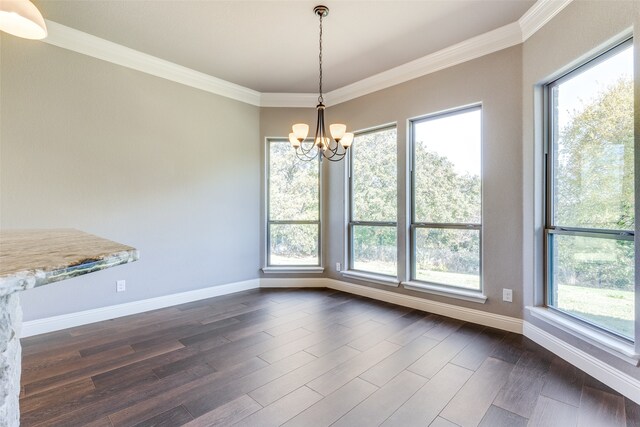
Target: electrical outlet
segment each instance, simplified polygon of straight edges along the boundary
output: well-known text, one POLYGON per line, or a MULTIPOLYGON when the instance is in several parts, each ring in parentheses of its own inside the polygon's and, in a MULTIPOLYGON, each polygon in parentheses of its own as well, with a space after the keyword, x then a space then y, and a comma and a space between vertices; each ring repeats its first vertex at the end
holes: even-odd
POLYGON ((505 302, 509 302, 511 303, 513 299, 513 293, 512 289, 508 289, 504 288, 503 291, 503 301, 505 302))
POLYGON ((341 264, 342 263, 338 262, 336 264, 336 271, 341 271, 341 264))
POLYGON ((126 291, 126 281, 124 280, 118 280, 116 283, 116 292, 122 292, 126 291))

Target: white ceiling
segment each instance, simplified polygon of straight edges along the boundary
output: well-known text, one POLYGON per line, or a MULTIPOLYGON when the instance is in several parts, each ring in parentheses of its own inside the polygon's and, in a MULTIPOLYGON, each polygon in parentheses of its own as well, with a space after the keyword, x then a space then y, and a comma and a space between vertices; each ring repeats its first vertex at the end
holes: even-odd
POLYGON ((276 1, 112 0, 33 0, 47 19, 210 75, 262 92, 300 93, 317 91, 318 57, 318 19, 313 13, 313 6, 324 3, 331 9, 324 23, 324 87, 327 92, 355 82, 518 20, 536 2, 528 0, 326 1, 276 1))

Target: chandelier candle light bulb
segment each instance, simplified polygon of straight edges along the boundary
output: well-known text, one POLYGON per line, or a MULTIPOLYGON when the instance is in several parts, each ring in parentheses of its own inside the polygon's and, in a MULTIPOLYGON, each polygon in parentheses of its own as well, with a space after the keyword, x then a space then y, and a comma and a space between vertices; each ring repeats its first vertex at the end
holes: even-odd
POLYGON ((292 131, 289 135, 289 140, 297 155, 301 160, 310 161, 319 157, 321 161, 324 157, 331 161, 340 161, 345 157, 348 149, 351 145, 354 137, 353 133, 346 132, 347 128, 346 124, 331 124, 329 127, 331 137, 328 137, 325 127, 324 114, 325 106, 323 102, 322 77, 323 79, 322 66, 322 50, 323 18, 328 16, 329 10, 326 6, 319 5, 314 8, 314 12, 319 18, 320 23, 319 30, 319 92, 317 110, 317 122, 315 134, 313 140, 306 141, 309 131, 309 125, 301 123, 292 125, 292 131))
POLYGON ((296 137, 294 133, 289 133, 289 140, 293 148, 295 149, 299 148, 301 143, 300 142, 296 137))
POLYGON ((346 149, 350 147, 353 141, 354 137, 354 133, 348 132, 344 134, 344 135, 340 140, 341 145, 346 149))
POLYGON ((330 131, 332 138, 338 142, 339 142, 346 132, 346 125, 342 124, 331 124, 330 127, 330 131))

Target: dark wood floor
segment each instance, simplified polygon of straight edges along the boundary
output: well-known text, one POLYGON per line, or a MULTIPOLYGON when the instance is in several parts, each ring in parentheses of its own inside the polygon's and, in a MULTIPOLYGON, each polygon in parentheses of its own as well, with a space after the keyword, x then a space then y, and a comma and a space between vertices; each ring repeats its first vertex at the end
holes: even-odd
POLYGON ((522 336, 328 290, 258 290, 221 297, 24 339, 21 408, 23 426, 180 426, 240 425, 249 426, 456 426, 640 426, 640 407, 522 336))

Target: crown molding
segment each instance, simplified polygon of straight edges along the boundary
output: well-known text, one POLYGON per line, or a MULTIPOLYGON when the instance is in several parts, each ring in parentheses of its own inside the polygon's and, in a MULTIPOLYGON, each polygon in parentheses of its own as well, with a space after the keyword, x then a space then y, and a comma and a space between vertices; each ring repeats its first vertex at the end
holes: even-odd
POLYGON ((334 105, 396 85, 429 74, 521 43, 521 32, 519 24, 514 22, 484 34, 472 38, 423 57, 327 93, 326 97, 328 105, 334 105))
POLYGON ((539 0, 518 20, 522 33, 522 42, 526 41, 529 38, 566 7, 573 0, 539 0))
MULTIPOLYGON (((43 42, 192 87, 252 105, 265 107, 313 108, 317 100, 317 93, 262 93, 129 48, 46 19, 49 35, 43 42)), ((573 0, 539 0, 517 21, 433 53, 418 59, 329 92, 325 96, 325 103, 329 106, 345 102, 441 70, 524 42, 567 6, 573 0)))
POLYGON ((49 36, 41 41, 46 43, 129 68, 202 90, 259 107, 261 94, 257 91, 191 69, 89 34, 46 19, 49 36))

